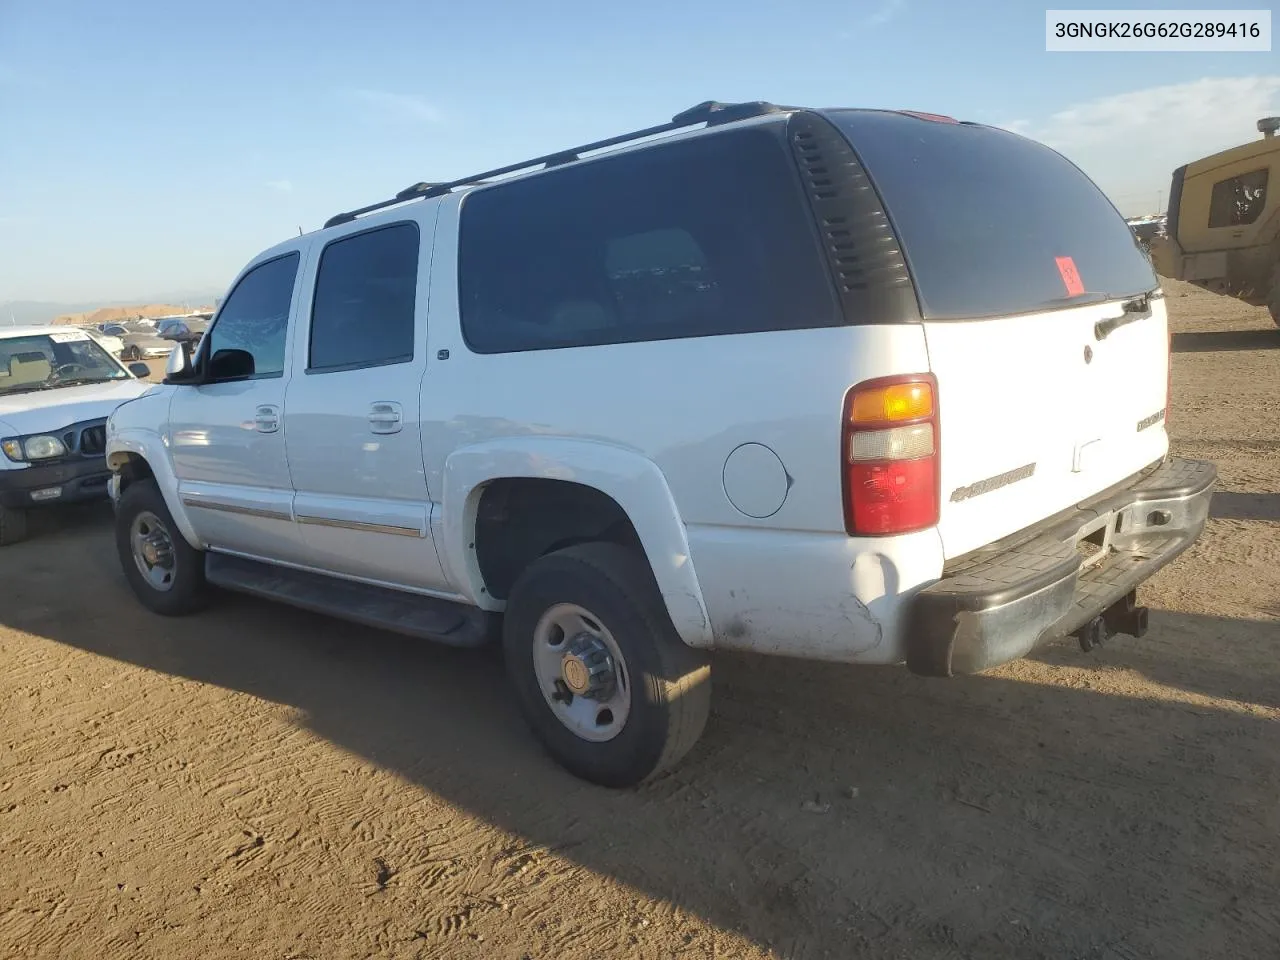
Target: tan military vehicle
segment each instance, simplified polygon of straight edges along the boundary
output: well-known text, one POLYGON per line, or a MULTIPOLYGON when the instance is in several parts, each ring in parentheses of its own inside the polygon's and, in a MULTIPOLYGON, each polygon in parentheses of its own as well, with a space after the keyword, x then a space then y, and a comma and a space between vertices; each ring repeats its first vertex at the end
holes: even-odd
POLYGON ((1173 172, 1166 233, 1151 244, 1153 264, 1162 276, 1188 281, 1214 292, 1235 297, 1252 304, 1268 306, 1273 319, 1280 325, 1280 188, 1280 117, 1266 117, 1256 123, 1262 138, 1186 164, 1173 172))

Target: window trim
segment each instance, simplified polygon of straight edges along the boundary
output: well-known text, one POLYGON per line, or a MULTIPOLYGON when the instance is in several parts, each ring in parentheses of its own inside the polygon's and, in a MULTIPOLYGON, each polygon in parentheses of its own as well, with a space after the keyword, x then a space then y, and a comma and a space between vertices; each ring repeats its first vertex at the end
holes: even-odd
POLYGON ((1209 193, 1209 205, 1205 229, 1217 230, 1228 229, 1240 229, 1252 226, 1260 220, 1268 205, 1271 184, 1270 179, 1270 166, 1264 166, 1235 174, 1213 182, 1210 186, 1209 193), (1258 174, 1262 174, 1263 197, 1256 214, 1252 219, 1238 223, 1229 223, 1214 225, 1213 221, 1214 207, 1214 196, 1219 186, 1253 176, 1258 174))
POLYGON ((416 219, 406 218, 375 224, 363 229, 342 234, 327 241, 319 251, 311 291, 311 300, 306 331, 306 365, 302 372, 306 376, 336 373, 413 363, 416 356, 418 325, 417 286, 421 279, 422 231, 416 219), (325 253, 334 245, 362 236, 405 225, 413 226, 416 240, 415 284, 413 322, 413 344, 409 354, 374 361, 357 361, 338 365, 316 366, 312 365, 312 350, 314 331, 314 317, 319 282, 325 253))
POLYGON ((294 319, 298 277, 302 267, 302 250, 294 249, 255 263, 244 271, 226 296, 204 335, 200 345, 200 355, 196 360, 196 368, 200 373, 199 386, 227 383, 234 383, 283 378, 289 361, 289 326, 294 319), (207 373, 214 332, 226 308, 245 280, 260 269, 291 257, 296 258, 295 272, 290 291, 289 307, 286 323, 282 370, 277 372, 257 373, 245 376, 213 378, 207 373))
POLYGON ((463 192, 458 200, 457 254, 453 278, 457 295, 457 315, 460 334, 467 349, 473 356, 498 356, 539 352, 622 347, 632 345, 709 339, 730 336, 753 336, 847 327, 832 274, 823 261, 823 244, 815 223, 808 210, 805 189, 788 146, 786 121, 780 120, 644 144, 637 147, 582 160, 576 163, 492 183, 463 192), (473 343, 464 318, 464 306, 461 301, 464 252, 463 235, 467 203, 472 197, 491 191, 517 191, 545 178, 570 177, 591 165, 634 161, 655 151, 678 150, 686 144, 731 137, 745 131, 752 131, 772 140, 782 162, 784 174, 778 185, 781 190, 784 180, 800 213, 803 234, 812 245, 821 276, 823 292, 830 302, 831 315, 830 322, 800 326, 724 332, 677 334, 659 337, 641 337, 590 342, 534 344, 498 349, 481 349, 473 343))

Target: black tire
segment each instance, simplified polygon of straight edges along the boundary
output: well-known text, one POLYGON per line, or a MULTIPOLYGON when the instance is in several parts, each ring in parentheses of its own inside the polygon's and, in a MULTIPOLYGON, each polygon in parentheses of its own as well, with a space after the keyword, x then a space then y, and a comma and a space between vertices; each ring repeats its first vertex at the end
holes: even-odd
POLYGON ((138 600, 151 611, 166 616, 181 616, 196 612, 206 606, 209 593, 205 578, 204 552, 192 548, 182 536, 154 480, 138 480, 129 485, 122 493, 116 508, 116 546, 123 572, 138 600), (144 576, 135 560, 131 540, 131 530, 134 519, 143 512, 151 512, 168 530, 174 563, 172 583, 168 590, 156 589, 144 576))
POLYGON ((523 712, 539 740, 555 760, 582 780, 613 788, 633 786, 668 771, 693 747, 703 731, 709 713, 711 682, 709 658, 706 653, 686 646, 675 631, 646 560, 632 549, 609 543, 588 543, 569 547, 539 558, 522 573, 510 593, 502 632, 507 671, 523 712), (533 641, 536 624, 551 606, 570 602, 589 610, 613 636, 627 665, 632 701, 625 727, 611 740, 597 743, 582 739, 560 722, 541 693, 533 665, 533 641))
POLYGON ((0 506, 0 547, 8 546, 19 542, 25 539, 27 535, 27 511, 0 506))

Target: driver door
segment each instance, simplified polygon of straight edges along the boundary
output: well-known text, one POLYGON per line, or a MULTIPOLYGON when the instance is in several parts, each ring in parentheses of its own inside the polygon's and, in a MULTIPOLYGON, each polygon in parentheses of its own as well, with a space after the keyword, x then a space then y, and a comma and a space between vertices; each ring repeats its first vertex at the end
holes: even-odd
POLYGON ((175 389, 170 411, 170 450, 178 481, 178 493, 197 535, 211 549, 268 560, 301 562, 302 552, 292 510, 293 488, 285 453, 284 414, 292 309, 304 270, 305 246, 255 264, 240 278, 225 301, 203 341, 196 361, 204 382, 175 389))

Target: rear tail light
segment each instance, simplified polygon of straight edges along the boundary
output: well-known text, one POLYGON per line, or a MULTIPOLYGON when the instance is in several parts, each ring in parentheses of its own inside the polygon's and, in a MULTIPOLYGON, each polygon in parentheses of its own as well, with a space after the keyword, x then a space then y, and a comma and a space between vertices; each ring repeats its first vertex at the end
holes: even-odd
POLYGON ((849 536, 879 536, 906 533, 937 525, 940 505, 939 434, 936 379, 930 374, 870 380, 852 389, 846 397, 843 419, 842 457, 845 527, 849 536))

